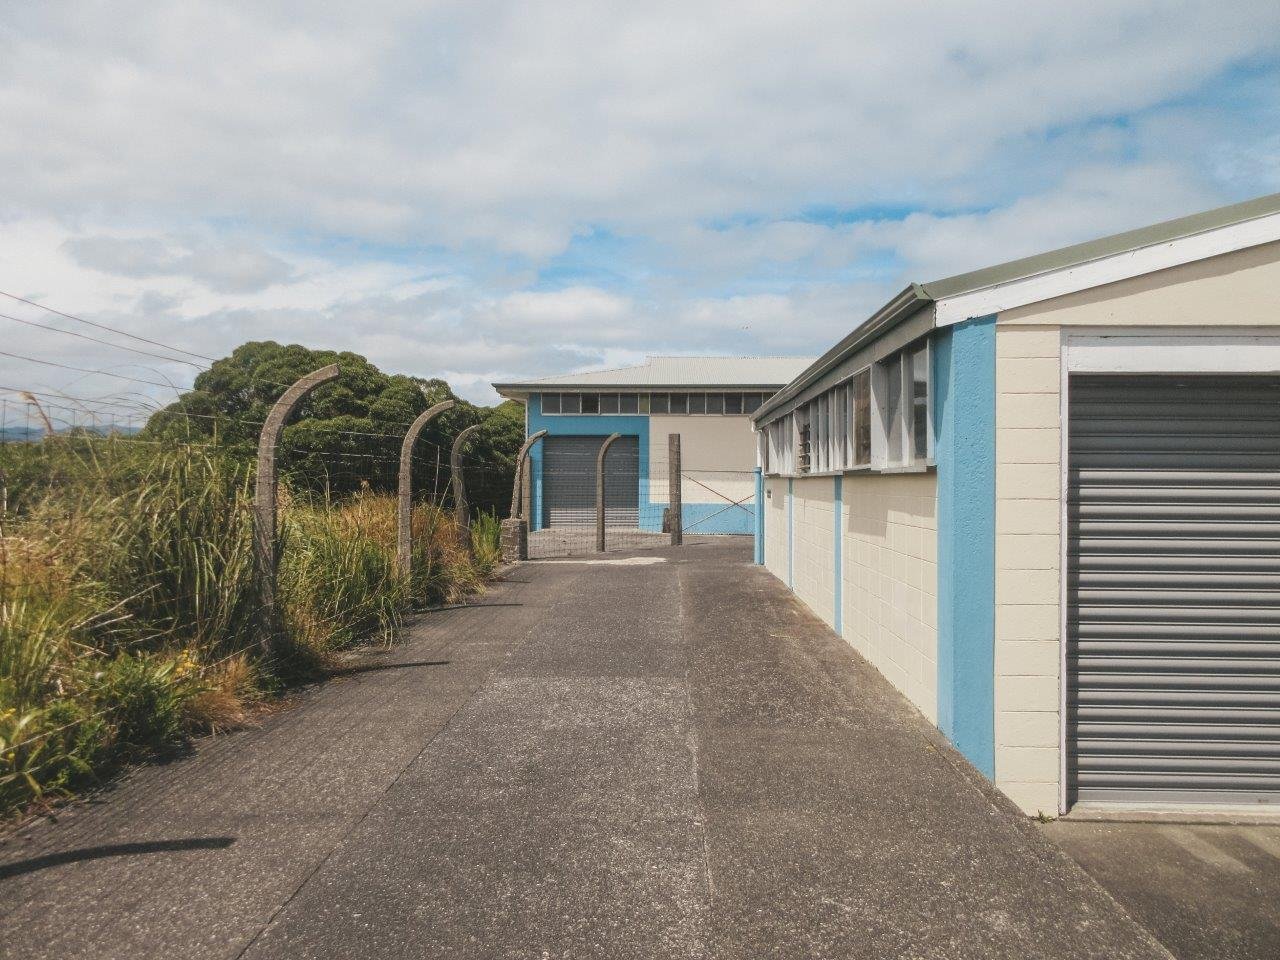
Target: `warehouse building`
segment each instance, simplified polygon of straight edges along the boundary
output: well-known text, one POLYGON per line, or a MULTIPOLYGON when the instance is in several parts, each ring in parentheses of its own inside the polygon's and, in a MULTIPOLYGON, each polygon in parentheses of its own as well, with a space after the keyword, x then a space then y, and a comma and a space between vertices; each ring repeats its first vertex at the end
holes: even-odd
POLYGON ((808 358, 650 357, 642 365, 493 385, 502 396, 525 403, 527 437, 545 430, 547 434, 530 452, 530 530, 594 523, 596 454, 607 435, 621 434, 605 458, 607 523, 660 532, 668 499, 668 435, 681 434, 684 530, 696 534, 752 534, 755 514, 755 441, 750 414, 812 361, 808 358))
POLYGON ((756 557, 887 677, 996 785, 1030 814, 1064 812, 1076 804, 1250 806, 1280 802, 1280 194, 906 289, 756 410, 764 519, 756 557))

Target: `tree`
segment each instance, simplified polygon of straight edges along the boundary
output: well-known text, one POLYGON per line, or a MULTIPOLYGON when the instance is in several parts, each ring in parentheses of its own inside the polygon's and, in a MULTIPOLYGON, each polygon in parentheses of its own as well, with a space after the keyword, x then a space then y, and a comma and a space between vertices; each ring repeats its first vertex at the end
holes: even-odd
POLYGON ((451 398, 458 405, 434 419, 424 431, 414 452, 414 485, 419 493, 445 498, 449 489, 449 451, 454 437, 467 426, 482 424, 463 453, 469 501, 478 509, 504 511, 509 502, 515 457, 523 437, 523 408, 510 400, 495 407, 478 407, 456 397, 444 380, 385 374, 361 355, 259 341, 244 344, 197 376, 192 390, 152 416, 142 434, 144 440, 215 443, 238 458, 255 456, 260 428, 275 401, 296 379, 323 366, 337 362, 342 376, 305 397, 283 432, 280 467, 296 491, 337 496, 365 487, 387 492, 396 490, 401 440, 412 421, 430 405, 451 398))

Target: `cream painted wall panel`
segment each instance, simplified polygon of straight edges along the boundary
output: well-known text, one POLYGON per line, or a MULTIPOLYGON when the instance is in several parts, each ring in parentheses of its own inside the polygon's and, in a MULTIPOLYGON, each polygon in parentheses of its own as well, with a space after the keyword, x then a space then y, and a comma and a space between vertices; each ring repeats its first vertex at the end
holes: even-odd
MULTIPOLYGON (((1058 464, 1060 460, 1060 434, 1056 426, 1051 428, 997 428, 997 446, 1001 462, 1018 463, 1058 464)), ((1051 396, 1055 403, 1059 400, 1056 393, 1051 396)))
POLYGON ((1059 726, 1059 651, 1061 435, 1060 361, 1061 335, 1057 328, 1002 326, 998 321, 996 343, 996 518, 995 733, 996 784, 1030 813, 1056 810, 1058 792, 1057 733, 1059 726), (1052 763, 1039 754, 1030 763, 1028 750, 1050 751, 1052 763), (1047 740, 1045 730, 1055 731, 1047 740))
POLYGON ((668 502, 669 472, 669 433, 681 434, 681 465, 685 478, 681 488, 685 503, 728 503, 754 497, 754 471, 756 463, 756 438, 750 418, 743 416, 656 416, 649 417, 650 499, 658 503, 668 502))
POLYGON ((844 542, 842 612, 844 638, 922 711, 934 723, 937 716, 936 475, 846 475, 843 482, 844 517, 841 527, 844 542))
POLYGON ((795 594, 828 625, 834 626, 834 569, 835 565, 834 502, 834 480, 828 477, 794 479, 795 565, 795 594))
MULTIPOLYGON (((1001 314, 997 322, 1013 324, 1157 326, 1275 326, 1280 324, 1280 243, 1271 243, 1014 309, 1001 314)), ((997 353, 999 357, 1001 336, 997 335, 997 353)), ((1012 339, 1006 349, 1014 349, 1012 339)))
POLYGON ((778 477, 765 477, 766 496, 764 502, 765 531, 764 535, 765 543, 764 557, 766 569, 785 583, 787 579, 787 479, 778 477))

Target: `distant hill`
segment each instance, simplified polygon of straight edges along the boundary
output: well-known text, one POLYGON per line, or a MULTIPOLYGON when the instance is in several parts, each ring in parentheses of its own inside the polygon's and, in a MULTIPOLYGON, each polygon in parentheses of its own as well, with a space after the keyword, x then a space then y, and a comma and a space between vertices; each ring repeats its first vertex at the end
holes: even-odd
MULTIPOLYGON (((0 429, 0 443, 33 442, 40 440, 45 434, 43 427, 31 426, 8 426, 0 429)), ((112 428, 106 425, 97 427, 81 427, 69 428, 56 431, 54 435, 65 435, 73 432, 81 434, 86 433, 96 433, 103 436, 107 436, 113 432, 121 436, 132 436, 138 434, 142 428, 138 427, 118 427, 112 428)))

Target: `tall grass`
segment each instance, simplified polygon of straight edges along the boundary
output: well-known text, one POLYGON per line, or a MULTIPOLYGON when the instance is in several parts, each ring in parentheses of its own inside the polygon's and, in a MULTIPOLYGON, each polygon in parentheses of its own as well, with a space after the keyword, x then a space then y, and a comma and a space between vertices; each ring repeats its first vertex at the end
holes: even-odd
POLYGON ((206 450, 181 448, 166 451, 118 440, 0 447, 0 467, 9 482, 11 508, 0 527, 0 817, 42 799, 60 797, 104 776, 118 764, 180 745, 192 733, 234 726, 283 679, 321 672, 339 650, 371 639, 389 642, 399 633, 406 609, 454 600, 476 588, 496 563, 496 521, 481 517, 471 530, 476 557, 462 547, 452 515, 426 503, 413 511, 414 574, 411 582, 395 568, 395 498, 364 492, 337 504, 282 492, 278 591, 284 630, 283 658, 263 658, 252 550, 251 473, 246 463, 206 450))

